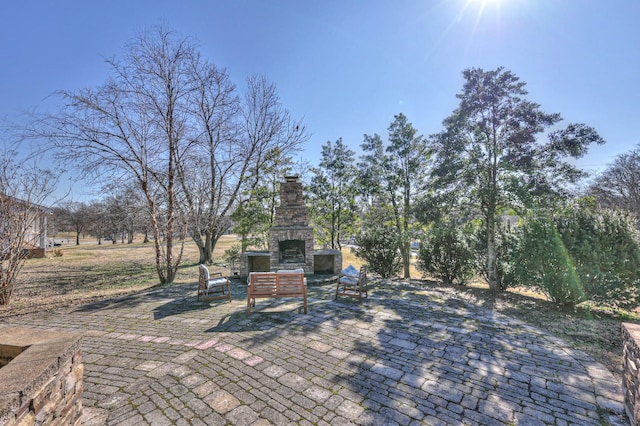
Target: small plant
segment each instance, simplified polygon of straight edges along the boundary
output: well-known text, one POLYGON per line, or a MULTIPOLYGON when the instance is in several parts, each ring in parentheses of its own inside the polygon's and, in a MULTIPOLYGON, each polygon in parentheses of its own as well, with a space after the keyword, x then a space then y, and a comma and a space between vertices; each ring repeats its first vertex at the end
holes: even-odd
POLYGON ((63 253, 61 249, 54 249, 54 257, 62 257, 63 255, 63 253))
POLYGON ((231 263, 239 261, 240 259, 241 250, 240 245, 235 245, 224 251, 224 259, 229 263, 231 263))

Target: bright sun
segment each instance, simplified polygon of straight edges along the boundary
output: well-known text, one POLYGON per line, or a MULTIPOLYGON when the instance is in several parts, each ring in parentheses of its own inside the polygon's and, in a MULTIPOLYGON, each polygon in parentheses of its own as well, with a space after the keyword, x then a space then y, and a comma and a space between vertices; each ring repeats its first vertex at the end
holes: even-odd
POLYGON ((468 0, 467 4, 468 3, 474 3, 479 5, 481 10, 483 9, 487 6, 500 6, 500 4, 504 0, 468 0))
POLYGON ((477 9, 478 20, 481 18, 484 12, 489 12, 489 10, 495 11, 499 16, 503 5, 508 0, 466 0, 463 10, 467 9, 473 5, 473 9, 477 9))

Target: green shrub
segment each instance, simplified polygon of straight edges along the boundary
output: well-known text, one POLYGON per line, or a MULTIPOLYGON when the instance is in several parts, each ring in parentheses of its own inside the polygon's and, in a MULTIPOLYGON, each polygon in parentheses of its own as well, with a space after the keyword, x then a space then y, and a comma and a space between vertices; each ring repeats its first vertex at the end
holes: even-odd
POLYGON ((354 251, 355 255, 363 260, 368 264, 369 270, 374 272, 385 278, 389 278, 398 275, 402 268, 402 260, 399 249, 401 242, 394 227, 390 223, 383 210, 376 210, 366 216, 359 233, 355 235, 355 243, 357 247, 354 251))
POLYGON ((588 299, 598 304, 617 308, 630 309, 637 307, 640 302, 640 244, 634 218, 627 213, 605 209, 598 209, 591 207, 577 206, 568 209, 556 218, 555 223, 566 249, 570 253, 577 273, 588 299))
POLYGON ((461 228, 449 223, 441 222, 433 227, 422 240, 418 254, 417 268, 425 274, 429 274, 447 284, 455 283, 465 285, 473 275, 474 270, 473 255, 468 245, 468 239, 461 228))
POLYGON ((528 218, 520 229, 518 245, 513 257, 513 268, 510 279, 520 284, 538 289, 558 303, 575 304, 588 300, 602 306, 634 310, 640 303, 640 245, 633 218, 624 213, 581 206, 575 206, 557 214, 552 218, 528 218))
POLYGON ((240 244, 236 244, 231 247, 225 250, 224 253, 224 260, 230 263, 237 262, 240 260, 241 250, 240 244))
POLYGON ((517 247, 513 250, 512 263, 513 267, 508 278, 516 283, 533 288, 541 292, 557 303, 569 305, 574 305, 586 300, 586 296, 571 259, 552 220, 541 218, 530 218, 524 222, 520 229, 517 247))

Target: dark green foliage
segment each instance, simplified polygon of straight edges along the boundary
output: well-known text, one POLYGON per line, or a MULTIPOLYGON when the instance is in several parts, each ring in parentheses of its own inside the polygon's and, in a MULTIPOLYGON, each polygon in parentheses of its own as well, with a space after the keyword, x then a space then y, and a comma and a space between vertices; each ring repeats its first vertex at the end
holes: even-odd
POLYGON ((341 137, 333 145, 331 141, 322 146, 321 160, 318 167, 310 169, 313 174, 307 193, 311 201, 309 212, 313 222, 316 240, 324 246, 333 249, 341 249, 341 241, 345 236, 353 234, 357 218, 357 205, 356 201, 357 189, 355 182, 357 175, 355 165, 354 153, 343 142, 341 137))
POLYGON ((389 278, 398 275, 402 268, 402 260, 399 249, 401 241, 398 237, 395 228, 388 219, 388 213, 382 209, 375 209, 374 211, 367 214, 359 233, 356 235, 355 242, 358 248, 354 250, 356 255, 368 264, 370 270, 378 274, 384 278, 389 278))
POLYGON ((531 219, 525 221, 520 230, 520 241, 513 254, 513 268, 509 276, 511 280, 525 286, 533 288, 543 293, 556 303, 574 305, 587 299, 571 259, 552 221, 547 219, 531 219))
POLYGON ((578 158, 584 154, 591 143, 604 143, 594 129, 582 124, 571 124, 548 135, 548 142, 543 142, 542 133, 561 122, 561 115, 544 113, 539 105, 526 99, 525 83, 512 73, 501 68, 491 71, 474 68, 463 71, 465 82, 462 90, 457 96, 461 104, 443 121, 444 129, 432 138, 432 149, 436 159, 431 175, 430 205, 443 207, 447 216, 467 220, 480 219, 484 225, 484 252, 486 279, 494 291, 504 290, 499 269, 499 240, 500 212, 506 209, 514 209, 521 213, 540 206, 552 206, 570 194, 570 186, 585 174, 564 160, 568 157, 578 158))
POLYGON ((571 254, 576 271, 589 300, 601 304, 628 309, 637 307, 640 302, 640 240, 634 225, 634 217, 627 213, 605 209, 597 209, 586 207, 575 207, 556 217, 556 226, 567 251, 571 254))
POLYGON ((424 191, 430 156, 425 138, 420 135, 403 113, 394 116, 394 120, 388 128, 388 145, 384 143, 378 134, 370 135, 364 135, 364 141, 361 145, 363 155, 358 165, 360 174, 359 178, 360 184, 363 189, 363 197, 370 197, 374 202, 388 206, 395 228, 395 233, 401 241, 399 248, 402 257, 404 278, 410 278, 411 242, 417 232, 413 216, 414 203, 424 191))
POLYGON ((512 260, 513 269, 509 276, 511 282, 539 289, 557 303, 576 304, 587 300, 602 305, 626 309, 636 308, 640 302, 640 242, 634 224, 634 218, 626 213, 597 209, 590 206, 570 207, 552 219, 537 217, 527 219, 519 231, 519 241, 512 260))
MULTIPOLYGON (((513 229, 514 225, 510 225, 510 221, 514 218, 498 221, 495 230, 495 276, 497 289, 504 292, 510 285, 509 274, 513 266, 513 252, 517 244, 518 238, 513 229)), ((487 229, 481 221, 474 221, 467 225, 467 237, 469 240, 469 246, 472 251, 475 270, 484 280, 488 281, 489 272, 487 268, 487 229)))
POLYGON ((418 257, 417 268, 421 271, 449 284, 453 283, 465 285, 472 276, 474 271, 473 256, 468 244, 468 240, 462 227, 450 223, 440 222, 431 229, 421 241, 418 257))

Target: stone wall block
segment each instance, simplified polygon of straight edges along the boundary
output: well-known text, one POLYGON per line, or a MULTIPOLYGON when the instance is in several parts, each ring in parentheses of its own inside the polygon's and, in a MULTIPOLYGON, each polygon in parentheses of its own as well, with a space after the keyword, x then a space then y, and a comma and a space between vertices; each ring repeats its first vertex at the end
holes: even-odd
POLYGON ((35 330, 17 327, 3 327, 0 336, 0 345, 25 347, 26 349, 13 358, 0 371, 0 426, 33 425, 80 425, 82 413, 82 400, 84 367, 81 362, 81 343, 82 335, 78 333, 66 333, 47 330, 35 330))
POLYGON ((640 325, 636 324, 622 323, 623 354, 623 377, 622 382, 624 397, 625 410, 629 418, 632 425, 636 426, 640 425, 640 351, 638 343, 640 342, 640 325))

